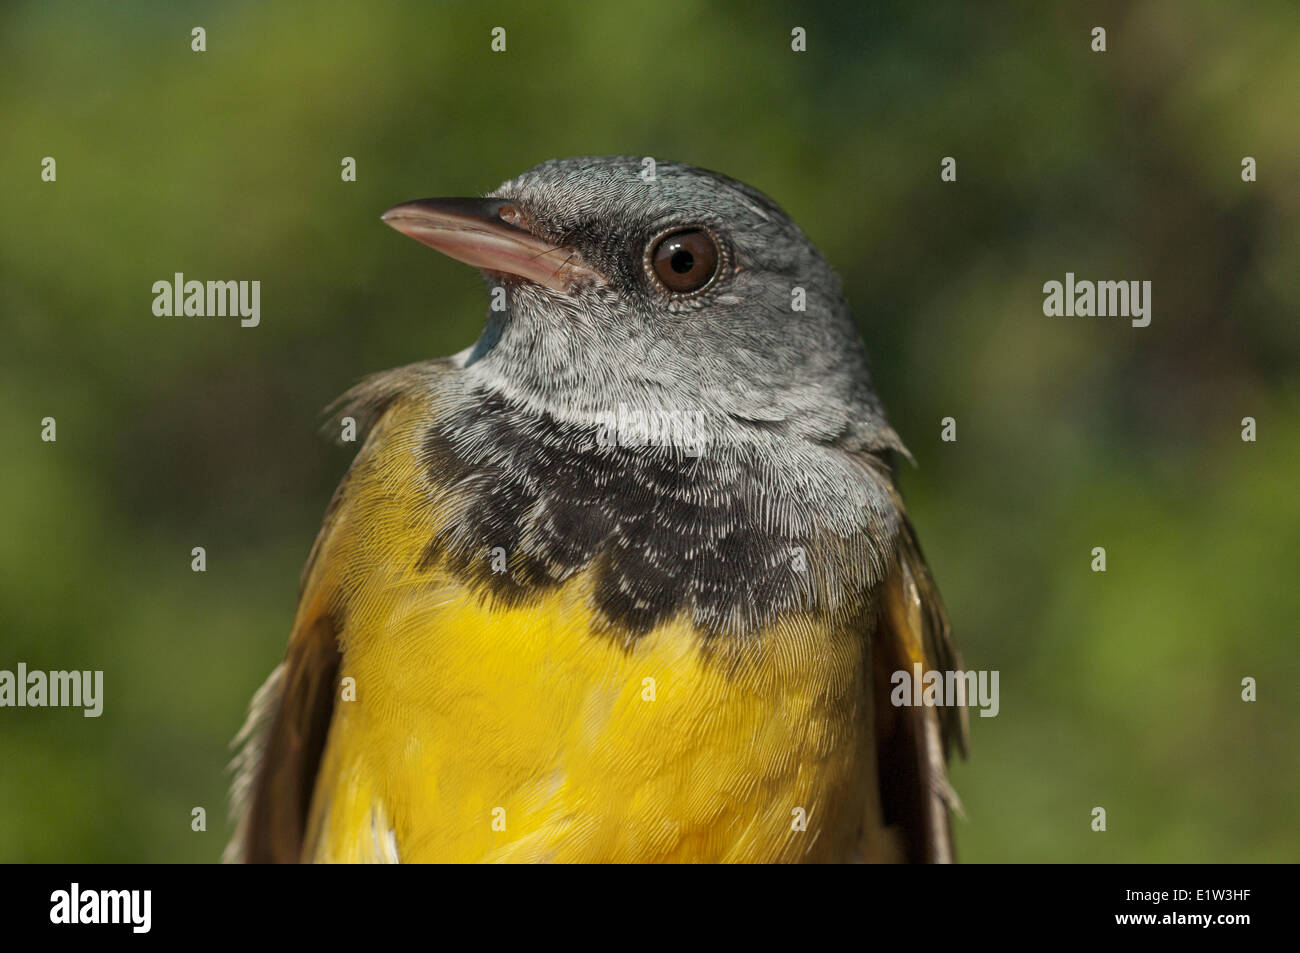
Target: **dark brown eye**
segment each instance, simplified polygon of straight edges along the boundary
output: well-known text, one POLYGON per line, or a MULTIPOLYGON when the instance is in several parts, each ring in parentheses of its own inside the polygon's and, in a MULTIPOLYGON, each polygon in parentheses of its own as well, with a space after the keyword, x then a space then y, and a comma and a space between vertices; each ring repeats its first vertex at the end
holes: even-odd
POLYGON ((673 233, 661 239, 651 254, 651 264, 657 277, 670 292, 683 294, 697 291, 709 282, 717 270, 718 250, 708 233, 697 228, 673 233))

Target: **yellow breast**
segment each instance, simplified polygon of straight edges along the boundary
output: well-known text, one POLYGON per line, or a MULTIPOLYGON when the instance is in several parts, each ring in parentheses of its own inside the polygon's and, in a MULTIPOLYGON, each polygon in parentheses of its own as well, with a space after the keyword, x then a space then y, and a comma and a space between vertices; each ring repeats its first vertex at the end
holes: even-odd
POLYGON ((493 609, 450 582, 394 606, 388 599, 373 602, 383 618, 357 618, 358 630, 385 631, 385 640, 359 638, 345 651, 342 676, 356 678, 356 700, 339 703, 317 791, 320 831, 316 860, 373 860, 389 829, 404 861, 518 860, 523 861, 751 861, 846 857, 856 845, 872 781, 869 717, 853 700, 864 697, 864 661, 854 640, 794 626, 742 651, 710 653, 684 623, 662 627, 627 647, 590 633, 581 580, 533 605, 509 610, 493 609))

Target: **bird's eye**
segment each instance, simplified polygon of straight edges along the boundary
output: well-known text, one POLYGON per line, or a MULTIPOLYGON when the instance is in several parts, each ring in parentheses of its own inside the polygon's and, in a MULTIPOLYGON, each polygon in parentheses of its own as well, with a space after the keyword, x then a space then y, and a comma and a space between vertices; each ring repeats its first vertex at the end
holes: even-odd
POLYGON ((679 295, 697 291, 705 286, 714 276, 718 263, 718 250, 712 238, 707 232, 697 229, 687 229, 670 234, 659 241, 650 255, 650 263, 656 276, 669 291, 679 295))

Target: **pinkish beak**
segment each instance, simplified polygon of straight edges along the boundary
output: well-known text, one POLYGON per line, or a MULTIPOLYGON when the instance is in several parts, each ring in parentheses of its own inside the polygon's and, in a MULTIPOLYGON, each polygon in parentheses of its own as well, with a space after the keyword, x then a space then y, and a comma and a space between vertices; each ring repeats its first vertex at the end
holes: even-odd
POLYGON ((577 283, 605 280, 604 276, 586 264, 574 248, 552 245, 509 221, 518 217, 518 207, 507 200, 488 198, 443 198, 411 201, 394 206, 382 215, 382 221, 406 235, 453 258, 486 271, 517 276, 565 294, 577 283))

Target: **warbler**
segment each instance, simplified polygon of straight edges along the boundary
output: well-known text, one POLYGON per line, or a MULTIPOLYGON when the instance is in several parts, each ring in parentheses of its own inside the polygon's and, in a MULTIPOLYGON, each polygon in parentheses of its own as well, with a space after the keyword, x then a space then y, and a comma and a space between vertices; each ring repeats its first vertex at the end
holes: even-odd
POLYGON ((491 301, 482 337, 458 354, 373 375, 336 402, 333 419, 355 421, 362 445, 329 506, 306 566, 286 657, 255 697, 241 735, 232 798, 239 821, 226 859, 255 862, 640 862, 952 861, 948 748, 965 746, 964 709, 891 704, 894 672, 960 668, 944 610, 893 481, 893 456, 907 453, 872 388, 865 351, 836 273, 784 211, 758 190, 713 171, 628 157, 586 157, 544 162, 481 198, 418 200, 389 209, 383 222, 486 275, 491 301))

